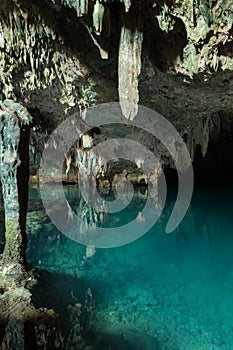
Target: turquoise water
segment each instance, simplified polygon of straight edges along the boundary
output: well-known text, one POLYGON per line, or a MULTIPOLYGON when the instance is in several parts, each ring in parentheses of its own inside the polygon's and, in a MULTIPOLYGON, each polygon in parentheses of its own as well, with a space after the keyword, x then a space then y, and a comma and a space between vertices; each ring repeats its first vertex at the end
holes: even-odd
MULTIPOLYGON (((72 298, 76 299, 82 284, 90 288, 93 296, 93 304, 91 326, 97 332, 122 337, 122 333, 136 340, 139 334, 138 349, 181 350, 209 350, 213 349, 226 350, 233 349, 233 210, 232 201, 233 187, 222 186, 202 186, 196 187, 190 208, 185 218, 176 231, 168 235, 163 232, 175 198, 171 193, 160 221, 145 235, 131 244, 117 248, 92 250, 86 253, 86 248, 64 236, 51 224, 40 202, 38 189, 30 189, 30 197, 28 217, 28 259, 36 266, 47 270, 55 276, 63 275, 72 277, 72 298)), ((136 208, 143 206, 143 197, 136 194, 132 205, 127 210, 112 216, 110 224, 124 222, 129 215, 135 218, 136 208)), ((77 202, 78 193, 75 186, 67 186, 63 189, 74 209, 77 202)), ((107 349, 120 349, 116 344, 107 349)))

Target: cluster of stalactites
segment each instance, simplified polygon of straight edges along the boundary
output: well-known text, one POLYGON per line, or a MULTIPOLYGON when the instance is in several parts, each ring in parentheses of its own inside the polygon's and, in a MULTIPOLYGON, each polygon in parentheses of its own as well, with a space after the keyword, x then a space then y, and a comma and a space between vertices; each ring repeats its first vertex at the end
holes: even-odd
MULTIPOLYGON (((139 98, 138 85, 138 80, 141 70, 141 56, 143 36, 142 27, 142 18, 136 13, 130 13, 131 0, 121 0, 125 6, 125 12, 122 17, 122 23, 119 49, 118 72, 118 82, 119 100, 124 117, 131 120, 137 115, 139 98)), ((94 5, 92 8, 92 28, 86 26, 95 45, 99 48, 100 54, 103 59, 108 59, 108 50, 103 43, 103 38, 109 37, 111 25, 110 16, 110 10, 105 1, 96 0, 94 5), (102 36, 99 41, 98 36, 102 36)), ((79 17, 89 13, 88 0, 79 0, 77 3, 77 13, 79 17)))
POLYGON ((71 107, 79 103, 80 98, 77 87, 78 81, 77 75, 69 68, 72 65, 64 52, 61 52, 56 48, 63 45, 63 39, 51 28, 44 21, 40 14, 33 14, 33 19, 28 12, 23 12, 19 6, 15 6, 2 13, 0 8, 0 79, 2 83, 2 88, 1 90, 3 98, 15 98, 15 88, 17 84, 19 89, 22 93, 39 89, 43 89, 57 82, 61 85, 54 85, 61 97, 60 102, 68 105, 71 107), (16 74, 20 72, 23 77, 16 78, 16 74))
POLYGON ((89 0, 76 0, 76 4, 77 16, 80 17, 86 14, 88 14, 89 0))
MULTIPOLYGON (((142 27, 142 18, 137 14, 128 12, 131 4, 131 1, 124 1, 126 13, 123 14, 119 48, 118 69, 118 84, 119 100, 124 117, 131 120, 137 115, 139 98, 138 85, 138 80, 141 70, 141 56, 143 36, 142 27)), ((107 11, 103 3, 101 3, 97 0, 93 9, 93 26, 97 36, 104 32, 105 37, 110 35, 110 16, 109 9, 107 11)), ((90 33, 95 44, 99 47, 100 53, 102 58, 108 58, 108 53, 99 45, 97 40, 90 33)))
POLYGON ((199 114, 194 119, 191 125, 193 125, 192 129, 187 132, 188 135, 187 140, 187 145, 190 155, 191 159, 194 160, 197 145, 199 145, 203 157, 205 157, 208 148, 210 135, 211 115, 202 118, 199 114))
POLYGON ((91 150, 86 150, 77 147, 76 152, 76 165, 82 173, 83 175, 94 179, 93 181, 95 181, 95 177, 98 171, 102 164, 100 163, 102 162, 101 157, 97 157, 99 156, 91 150))
MULTIPOLYGON (((37 80, 42 81, 46 84, 51 83, 55 77, 55 69, 50 69, 51 49, 48 39, 50 36, 53 41, 57 38, 56 34, 43 23, 42 19, 38 14, 38 21, 30 21, 27 14, 22 15, 16 8, 8 11, 8 19, 1 16, 0 31, 0 48, 1 68, 8 74, 1 75, 6 88, 5 95, 8 97, 11 91, 10 85, 10 81, 12 77, 13 70, 22 65, 29 65, 30 68, 24 72, 25 82, 25 88, 30 90, 38 84, 37 80)), ((37 87, 44 87, 43 85, 37 87)))
MULTIPOLYGON (((61 103, 66 104, 70 107, 80 104, 79 87, 77 87, 79 77, 76 76, 69 68, 69 61, 64 52, 60 53, 57 49, 57 44, 62 46, 63 41, 55 31, 46 24, 40 14, 34 14, 33 21, 27 12, 23 12, 17 3, 11 9, 1 14, 0 29, 0 79, 2 82, 2 97, 15 98, 15 84, 21 92, 44 88, 59 81, 61 87, 62 95, 60 99, 61 103), (19 78, 16 85, 15 75, 21 70, 24 79, 19 78)), ((139 100, 138 85, 138 79, 141 69, 141 52, 143 35, 138 15, 130 12, 131 0, 121 0, 125 6, 125 12, 123 16, 119 52, 119 98, 123 115, 127 118, 133 119, 137 112, 137 105, 139 100)), ((108 1, 104 1, 96 0, 94 3, 87 0, 76 0, 77 13, 79 17, 88 14, 92 11, 92 27, 86 25, 94 43, 99 49, 101 57, 106 60, 109 56, 107 39, 110 35, 111 28, 110 13, 110 9, 108 1)), ((64 1, 64 5, 71 5, 70 1, 64 1)), ((59 93, 59 88, 56 84, 58 91, 59 93)))
MULTIPOLYGON (((89 13, 90 7, 92 7, 93 0, 75 0, 75 2, 73 6, 70 1, 71 0, 65 0, 65 4, 70 5, 72 5, 72 7, 76 7, 77 15, 79 17, 83 17, 81 16, 86 15, 89 13)), ((105 0, 101 0, 103 1, 96 0, 95 2, 94 9, 96 13, 99 12, 100 17, 101 15, 102 12, 103 14, 104 4, 112 1, 105 0)), ((120 0, 120 2, 124 4, 125 8, 125 11, 128 12, 130 8, 131 4, 131 0, 120 0)))
POLYGON ((92 12, 92 27, 86 26, 89 33, 93 41, 93 42, 98 48, 102 59, 108 59, 109 57, 108 49, 108 45, 107 41, 110 35, 111 27, 110 8, 102 3, 98 0, 94 4, 92 12))

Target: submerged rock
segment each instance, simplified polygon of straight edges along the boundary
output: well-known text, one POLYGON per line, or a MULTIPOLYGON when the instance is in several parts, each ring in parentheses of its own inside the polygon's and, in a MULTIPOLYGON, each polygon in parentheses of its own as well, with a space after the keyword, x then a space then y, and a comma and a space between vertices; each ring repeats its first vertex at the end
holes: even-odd
POLYGON ((98 338, 96 342, 96 350, 111 350, 109 349, 120 350, 158 350, 158 345, 155 339, 145 334, 129 329, 114 329, 106 333, 102 334, 98 334, 98 338))

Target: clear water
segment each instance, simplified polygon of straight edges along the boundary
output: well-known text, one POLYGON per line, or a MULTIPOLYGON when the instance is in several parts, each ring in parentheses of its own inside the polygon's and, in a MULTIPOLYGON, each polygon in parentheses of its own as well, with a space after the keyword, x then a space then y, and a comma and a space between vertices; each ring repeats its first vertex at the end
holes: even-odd
MULTIPOLYGON (((232 200, 233 188, 228 186, 203 186, 195 189, 191 206, 185 218, 176 231, 169 235, 164 234, 164 229, 173 200, 173 194, 167 203, 167 208, 160 221, 142 238, 126 246, 109 249, 97 249, 93 257, 85 258, 86 251, 84 247, 70 240, 57 231, 47 217, 41 205, 37 189, 30 189, 30 201, 28 217, 28 259, 36 266, 47 270, 56 276, 63 274, 72 277, 73 288, 72 294, 75 298, 82 283, 91 288, 93 296, 92 325, 96 330, 108 334, 121 335, 124 330, 132 335, 143 334, 148 345, 138 347, 142 349, 183 350, 209 350, 213 349, 226 350, 233 349, 233 211, 232 200), (147 339, 156 339, 157 346, 147 339)), ((64 190, 69 201, 75 206, 77 191, 75 186, 67 186, 64 190)), ((116 215, 112 218, 114 222, 124 221, 124 217, 130 214, 134 217, 134 209, 132 205, 129 210, 116 215)), ((134 200, 141 205, 141 200, 136 196, 134 200)))

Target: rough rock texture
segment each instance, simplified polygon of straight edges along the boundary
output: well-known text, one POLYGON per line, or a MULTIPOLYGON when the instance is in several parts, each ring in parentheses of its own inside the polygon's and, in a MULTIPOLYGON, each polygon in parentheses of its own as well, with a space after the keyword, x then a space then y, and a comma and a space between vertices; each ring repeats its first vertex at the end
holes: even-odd
MULTIPOLYGON (((209 167, 222 166, 227 162, 233 166, 232 142, 233 136, 232 99, 233 75, 233 0, 93 0, 0 0, 0 100, 13 99, 25 106, 33 117, 30 145, 30 174, 36 177, 44 145, 53 129, 70 114, 78 111, 84 120, 87 109, 94 104, 120 100, 124 117, 133 119, 137 113, 138 102, 161 113, 173 123, 184 139, 194 160, 198 148, 204 157, 209 152, 207 162, 209 167)), ((25 347, 25 330, 32 334, 31 343, 26 344, 26 348, 92 349, 80 335, 82 325, 80 321, 82 305, 76 302, 69 310, 71 328, 64 334, 57 325, 55 312, 45 309, 39 310, 30 304, 31 293, 22 286, 10 286, 6 281, 6 287, 1 287, 0 305, 2 312, 1 337, 2 349, 20 349, 25 347)), ((5 208, 6 243, 3 262, 7 273, 23 272, 21 268, 24 261, 24 221, 26 210, 26 183, 27 157, 20 169, 18 161, 23 154, 20 142, 20 128, 26 130, 28 118, 20 109, 7 111, 8 106, 1 106, 0 125, 1 178, 5 208), (15 177, 22 171, 19 183, 15 177), (20 210, 20 201, 25 205, 20 210), (14 135, 9 140, 8 135, 14 135)), ((164 148, 146 132, 116 126, 100 128, 100 135, 81 135, 80 141, 64 157, 64 180, 76 180, 76 166, 89 171, 98 164, 98 159, 91 157, 90 146, 109 137, 131 137, 152 150, 164 165, 174 166, 172 158, 164 148)), ((100 187, 107 189, 120 179, 129 179, 136 184, 148 181, 134 164, 119 163, 115 161, 102 167, 97 180, 100 187)), ((84 215, 96 225, 102 218, 80 202, 84 215)))
POLYGON ((1 108, 0 113, 0 160, 1 164, 0 171, 0 178, 1 178, 5 217, 5 246, 3 254, 3 272, 7 274, 15 274, 22 273, 24 269, 25 257, 26 233, 25 228, 27 204, 28 168, 29 123, 31 121, 31 117, 26 109, 19 104, 15 103, 11 100, 6 100, 0 104, 1 108))
POLYGON ((88 107, 96 103, 112 101, 119 99, 125 116, 132 119, 137 112, 137 102, 150 107, 161 113, 170 120, 184 136, 193 159, 198 144, 205 156, 214 124, 218 130, 214 134, 221 134, 221 114, 228 115, 231 119, 232 109, 232 81, 233 5, 231 0, 187 0, 109 1, 97 1, 47 0, 36 2, 23 0, 13 1, 0 0, 0 74, 2 83, 0 91, 2 98, 13 98, 23 103, 34 117, 35 136, 32 140, 31 150, 40 149, 39 153, 34 153, 35 171, 37 167, 41 149, 41 139, 45 138, 67 114, 79 111, 84 119, 88 107), (35 145, 35 139, 39 139, 39 144, 35 145), (142 28, 141 17, 145 21, 142 28), (216 115, 220 118, 216 125, 216 115))
POLYGON ((119 51, 118 76, 119 84, 118 88, 119 94, 119 98, 122 110, 123 115, 128 119, 132 120, 137 115, 138 109, 139 96, 138 87, 138 78, 140 74, 141 70, 141 56, 143 36, 142 31, 142 18, 140 14, 128 13, 123 16, 120 40, 119 51))
POLYGON ((120 99, 123 115, 132 119, 137 112, 137 102, 148 106, 161 113, 170 120, 184 137, 193 159, 196 148, 200 144, 202 155, 206 153, 213 128, 217 128, 214 135, 221 134, 221 114, 232 116, 232 36, 233 6, 231 0, 217 1, 196 1, 192 0, 180 1, 125 1, 92 1, 53 1, 48 0, 37 3, 33 1, 12 1, 1 0, 0 19, 1 94, 2 98, 15 98, 26 106, 34 117, 34 131, 31 141, 31 172, 36 172, 46 136, 67 114, 79 111, 84 119, 86 108, 98 102, 106 102, 120 99), (144 19, 144 27, 140 18, 144 19), (117 84, 119 95, 117 98, 117 84))
MULTIPOLYGON (((87 325, 90 315, 92 307, 92 294, 89 287, 83 294, 79 293, 80 302, 76 296, 77 290, 63 289, 62 298, 59 302, 59 308, 55 302, 52 306, 52 300, 54 300, 54 289, 52 276, 44 271, 38 273, 34 271, 30 271, 29 275, 25 278, 20 277, 16 278, 9 276, 1 276, 0 281, 0 308, 1 312, 0 327, 0 346, 1 350, 16 350, 46 349, 51 350, 55 349, 70 350, 77 350, 82 349, 91 350, 95 348, 90 346, 85 338, 85 333, 84 329, 87 325), (48 297, 44 300, 44 294, 48 297)), ((60 279, 60 285, 68 282, 60 279)))
POLYGON ((193 158, 197 144, 201 145, 203 156, 206 152, 213 115, 222 111, 230 115, 232 111, 232 34, 233 10, 231 1, 200 0, 140 1, 62 1, 46 0, 39 3, 32 1, 12 1, 1 0, 0 15, 1 94, 3 98, 18 98, 35 116, 35 131, 50 132, 69 112, 80 111, 85 118, 85 108, 97 102, 114 101, 117 97, 117 80, 119 79, 119 98, 124 116, 132 118, 136 115, 138 102, 155 109, 173 122, 179 131, 187 136, 187 144, 193 158), (144 19, 144 28, 139 17, 144 19), (144 38, 141 54, 142 34, 144 38))

